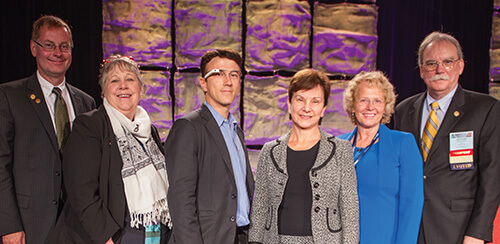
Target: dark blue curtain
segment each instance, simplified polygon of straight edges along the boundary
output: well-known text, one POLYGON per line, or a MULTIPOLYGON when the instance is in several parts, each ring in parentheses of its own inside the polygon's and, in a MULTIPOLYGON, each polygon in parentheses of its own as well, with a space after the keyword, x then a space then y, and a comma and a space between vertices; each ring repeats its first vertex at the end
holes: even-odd
POLYGON ((93 96, 98 103, 100 99, 100 88, 97 81, 99 66, 102 60, 102 43, 101 39, 102 21, 102 0, 6 0, 0 2, 0 83, 22 78, 29 76, 36 71, 36 63, 29 50, 29 43, 32 25, 34 21, 43 15, 50 14, 60 17, 72 27, 72 31, 74 44, 72 64, 67 73, 67 80, 72 84, 93 96))
POLYGON ((465 68, 459 83, 466 89, 487 93, 489 80, 489 53, 493 8, 493 0, 487 0, 476 1, 464 0, 378 0, 377 4, 379 8, 378 31, 379 38, 377 64, 379 69, 387 73, 395 86, 398 94, 398 101, 425 90, 425 85, 420 77, 416 59, 419 44, 430 32, 438 30, 451 34, 457 38, 462 46, 465 62, 465 68))

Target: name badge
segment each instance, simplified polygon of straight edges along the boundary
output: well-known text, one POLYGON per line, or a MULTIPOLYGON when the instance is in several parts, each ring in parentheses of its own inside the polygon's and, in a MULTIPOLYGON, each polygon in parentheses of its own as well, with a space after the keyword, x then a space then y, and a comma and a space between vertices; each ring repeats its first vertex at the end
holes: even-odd
POLYGON ((450 148, 450 157, 449 155, 450 162, 450 166, 451 170, 463 170, 474 169, 473 156, 473 131, 466 131, 464 132, 454 132, 449 134, 450 148))

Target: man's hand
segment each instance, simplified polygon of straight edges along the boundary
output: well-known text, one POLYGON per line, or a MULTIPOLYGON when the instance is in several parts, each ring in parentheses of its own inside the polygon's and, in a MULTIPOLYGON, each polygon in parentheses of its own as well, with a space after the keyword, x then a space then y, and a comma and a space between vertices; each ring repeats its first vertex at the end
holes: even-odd
POLYGON ((21 232, 17 232, 5 235, 2 236, 2 240, 3 244, 25 244, 25 235, 24 231, 19 231, 21 232))
POLYGON ((483 244, 485 243, 484 240, 479 239, 469 236, 466 235, 464 238, 463 244, 483 244))

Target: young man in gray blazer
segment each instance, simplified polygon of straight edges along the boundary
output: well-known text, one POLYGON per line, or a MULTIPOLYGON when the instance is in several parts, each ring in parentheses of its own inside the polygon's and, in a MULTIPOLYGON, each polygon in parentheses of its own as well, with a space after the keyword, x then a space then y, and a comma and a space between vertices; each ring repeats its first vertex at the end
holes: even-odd
POLYGON ((200 85, 205 93, 206 101, 200 108, 175 121, 171 129, 165 144, 165 155, 169 181, 168 201, 173 224, 173 233, 169 242, 187 244, 216 243, 227 244, 248 242, 247 233, 249 222, 250 203, 254 188, 254 182, 242 131, 229 111, 230 107, 240 90, 242 58, 236 51, 225 49, 218 49, 204 54, 201 60, 201 72, 200 85))
POLYGON ((0 195, 2 199, 0 206, 0 234, 3 244, 18 243, 45 243, 55 223, 64 203, 64 199, 61 170, 61 154, 64 141, 70 130, 71 121, 78 115, 96 107, 93 98, 76 88, 68 84, 65 79, 65 74, 71 63, 72 57, 71 53, 73 44, 70 27, 62 20, 54 16, 42 16, 33 25, 32 38, 30 42, 30 48, 32 55, 36 58, 37 72, 29 77, 0 85, 0 195))
POLYGON ((463 55, 459 42, 450 35, 434 31, 424 39, 419 48, 418 59, 421 76, 427 87, 427 92, 418 94, 405 100, 398 105, 395 112, 395 129, 413 133, 417 141, 424 159, 424 199, 423 213, 418 242, 419 244, 456 243, 471 244, 476 243, 480 244, 492 241, 493 222, 500 202, 500 125, 500 102, 494 98, 487 95, 465 90, 457 83, 464 69, 463 55))

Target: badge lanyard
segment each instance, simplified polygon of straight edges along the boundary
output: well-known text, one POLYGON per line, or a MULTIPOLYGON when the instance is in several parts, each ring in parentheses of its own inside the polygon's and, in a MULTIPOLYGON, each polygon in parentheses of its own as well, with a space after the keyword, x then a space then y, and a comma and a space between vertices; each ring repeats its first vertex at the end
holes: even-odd
MULTIPOLYGON (((366 147, 358 156, 359 157, 354 158, 354 165, 356 166, 357 164, 360 160, 367 152, 375 142, 377 140, 379 136, 379 132, 377 132, 369 146, 366 147)), ((356 147, 356 145, 355 147, 357 138, 357 132, 356 132, 353 139, 353 143, 352 145, 354 151, 356 147)))

